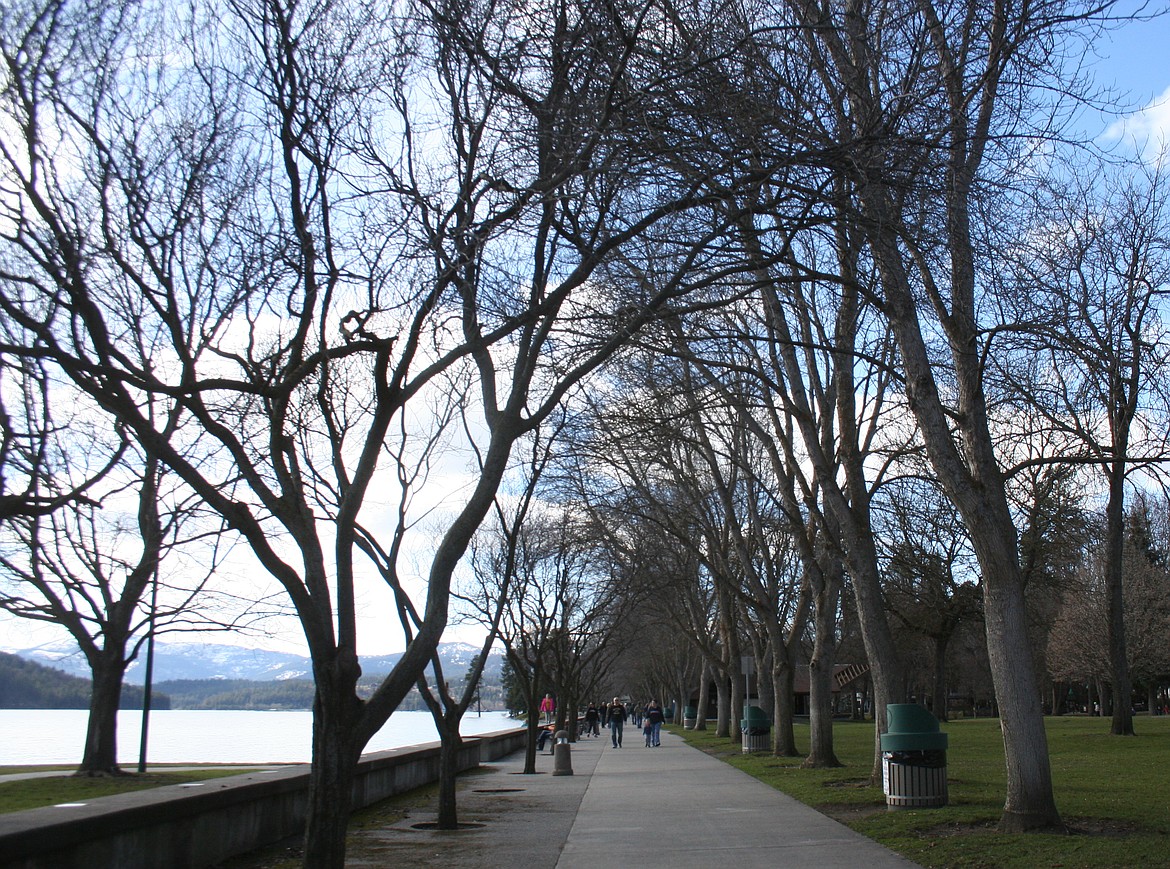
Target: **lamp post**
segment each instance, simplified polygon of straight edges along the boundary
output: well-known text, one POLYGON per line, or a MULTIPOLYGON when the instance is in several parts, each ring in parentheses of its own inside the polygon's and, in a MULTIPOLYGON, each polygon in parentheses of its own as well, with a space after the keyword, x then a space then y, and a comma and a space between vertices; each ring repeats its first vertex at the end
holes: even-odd
POLYGON ((151 708, 155 623, 158 582, 158 568, 157 563, 153 575, 151 599, 148 621, 148 631, 143 696, 142 719, 140 738, 140 747, 137 771, 141 774, 146 773, 149 720, 151 708))

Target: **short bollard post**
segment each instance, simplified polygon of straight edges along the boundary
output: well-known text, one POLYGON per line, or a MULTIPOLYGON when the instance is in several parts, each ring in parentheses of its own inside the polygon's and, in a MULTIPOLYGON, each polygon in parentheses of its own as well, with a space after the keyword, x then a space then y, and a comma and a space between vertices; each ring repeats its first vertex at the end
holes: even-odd
POLYGON ((556 776, 565 775, 573 775, 571 756, 571 748, 568 731, 561 730, 556 733, 556 743, 554 747, 554 767, 552 775, 556 776))

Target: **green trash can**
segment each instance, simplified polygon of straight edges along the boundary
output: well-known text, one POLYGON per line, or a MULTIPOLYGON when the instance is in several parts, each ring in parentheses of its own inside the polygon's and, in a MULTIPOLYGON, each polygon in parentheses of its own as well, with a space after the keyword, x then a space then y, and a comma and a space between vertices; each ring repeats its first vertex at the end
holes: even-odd
POLYGON ((697 721, 697 708, 693 706, 684 706, 684 729, 694 729, 697 721))
POLYGON ((940 732, 938 720, 924 707, 917 704, 888 704, 887 709, 888 731, 880 737, 883 772, 883 791, 886 797, 888 810, 941 807, 948 804, 946 749, 948 745, 948 735, 940 732))
POLYGON ((744 717, 741 721, 742 742, 743 752, 748 753, 759 751, 766 751, 771 748, 770 731, 771 727, 769 718, 761 707, 748 705, 744 709, 744 717))

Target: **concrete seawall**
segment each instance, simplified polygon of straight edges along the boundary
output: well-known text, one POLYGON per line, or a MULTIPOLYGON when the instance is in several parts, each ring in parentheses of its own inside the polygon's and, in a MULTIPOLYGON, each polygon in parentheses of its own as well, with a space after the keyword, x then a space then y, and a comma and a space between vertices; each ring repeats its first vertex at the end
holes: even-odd
MULTIPOLYGON (((306 765, 100 798, 78 806, 56 806, 0 815, 0 868, 5 869, 74 869, 104 867, 123 869, 198 869, 301 833, 306 815, 309 769, 306 765)), ((353 808, 357 809, 437 780, 440 746, 437 742, 365 755, 359 765, 354 787, 353 808)), ((525 730, 516 729, 466 738, 457 763, 460 772, 507 755, 525 746, 525 730)))

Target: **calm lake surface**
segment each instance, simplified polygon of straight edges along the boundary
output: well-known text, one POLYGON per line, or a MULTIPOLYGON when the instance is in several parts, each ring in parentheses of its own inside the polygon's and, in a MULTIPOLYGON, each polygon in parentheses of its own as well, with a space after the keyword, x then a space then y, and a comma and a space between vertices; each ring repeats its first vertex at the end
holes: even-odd
MULTIPOLYGON (((150 713, 147 757, 148 763, 293 763, 311 760, 311 711, 162 710, 150 713)), ((85 736, 87 714, 86 710, 0 710, 0 765, 71 764, 80 762, 85 736)), ((429 712, 396 712, 365 749, 370 752, 434 741, 438 738, 429 712)), ((127 767, 138 763, 142 713, 122 710, 118 722, 119 763, 127 767)), ((479 718, 473 710, 463 719, 461 733, 466 736, 522 726, 504 712, 484 712, 479 718)))

